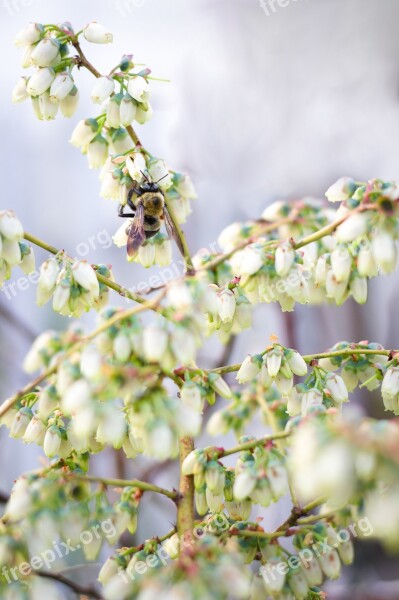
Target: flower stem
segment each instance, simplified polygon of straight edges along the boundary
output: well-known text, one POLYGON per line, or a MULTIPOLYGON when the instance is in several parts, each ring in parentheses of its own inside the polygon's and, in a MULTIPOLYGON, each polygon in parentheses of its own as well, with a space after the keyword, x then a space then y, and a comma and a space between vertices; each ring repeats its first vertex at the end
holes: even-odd
MULTIPOLYGON (((128 298, 131 300, 140 304, 149 304, 146 298, 131 291, 110 279, 105 277, 97 272, 95 273, 99 282, 104 284, 109 288, 117 292, 120 296, 128 298)), ((24 239, 32 243, 54 255, 60 254, 60 250, 48 244, 39 238, 27 232, 24 232, 24 239)), ((169 318, 167 313, 163 307, 158 305, 156 305, 151 309, 167 318, 169 318)), ((68 260, 73 261, 73 259, 67 255, 68 260)))
POLYGON ((161 299, 161 296, 158 297, 151 301, 146 301, 145 303, 127 310, 117 313, 112 317, 104 322, 87 336, 80 339, 67 350, 58 356, 57 360, 55 360, 52 366, 47 369, 39 376, 29 383, 12 397, 4 401, 0 408, 0 417, 2 416, 18 402, 22 397, 31 392, 40 384, 56 372, 61 363, 79 349, 83 345, 94 339, 98 335, 119 321, 138 313, 150 309, 154 309, 161 299))
POLYGON ((179 239, 183 250, 183 257, 185 261, 186 269, 186 275, 190 276, 195 274, 195 269, 192 260, 189 248, 184 234, 172 208, 170 202, 165 195, 165 203, 166 207, 174 226, 174 228, 179 239))
POLYGON ((194 449, 194 440, 190 437, 187 436, 180 439, 180 485, 179 489, 181 494, 181 498, 178 502, 177 517, 177 528, 179 536, 182 539, 189 542, 193 539, 194 521, 194 482, 192 476, 183 475, 181 471, 181 467, 184 460, 194 449))
POLYGON ((128 480, 113 478, 106 478, 83 474, 72 473, 65 474, 69 477, 79 480, 102 484, 106 486, 121 487, 133 487, 141 490, 144 492, 154 492, 165 496, 174 501, 178 500, 180 494, 175 491, 170 491, 166 489, 150 483, 137 480, 128 480))
POLYGON ((252 449, 258 446, 264 445, 269 442, 276 440, 284 439, 290 436, 291 434, 290 432, 282 431, 277 433, 271 434, 255 440, 251 440, 242 444, 233 447, 226 450, 223 448, 217 452, 218 458, 222 458, 239 452, 252 449))

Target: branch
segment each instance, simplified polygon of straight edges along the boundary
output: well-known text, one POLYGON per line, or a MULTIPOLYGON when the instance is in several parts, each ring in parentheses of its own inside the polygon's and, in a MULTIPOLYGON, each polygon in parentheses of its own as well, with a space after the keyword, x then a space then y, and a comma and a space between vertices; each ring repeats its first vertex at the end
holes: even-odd
POLYGON ((233 454, 247 450, 250 450, 258 446, 264 445, 275 440, 284 439, 290 436, 292 434, 289 432, 283 431, 277 433, 271 434, 255 440, 251 440, 242 444, 238 445, 226 450, 223 448, 219 449, 215 448, 217 452, 218 458, 222 458, 233 454))
MULTIPOLYGON (((177 524, 178 533, 180 538, 190 542, 193 538, 194 520, 194 485, 193 476, 189 476, 183 475, 180 468, 180 488, 181 498, 178 503, 177 524)), ((180 464, 181 466, 184 460, 194 449, 194 443, 192 438, 188 437, 183 437, 180 441, 180 464)))
POLYGON ((248 238, 244 240, 234 248, 228 252, 217 257, 199 268, 198 271, 207 270, 212 270, 233 256, 237 252, 243 249, 252 243, 256 242, 259 236, 273 231, 288 223, 293 222, 297 216, 294 210, 293 214, 289 216, 272 223, 266 223, 258 222, 259 230, 248 238))
POLYGON ((91 341, 98 335, 119 321, 133 315, 144 311, 148 309, 155 309, 164 295, 162 292, 160 295, 151 301, 145 301, 145 303, 127 310, 116 314, 112 317, 104 322, 92 332, 79 340, 59 356, 52 366, 47 369, 40 375, 28 384, 13 396, 5 401, 0 407, 0 417, 2 416, 20 400, 25 395, 31 392, 41 383, 56 372, 61 363, 79 349, 83 345, 91 341))
POLYGON ((171 206, 171 204, 165 195, 165 204, 174 226, 174 228, 180 241, 181 246, 183 251, 183 257, 185 261, 186 268, 188 277, 195 274, 195 269, 192 260, 189 248, 184 234, 171 206))
MULTIPOLYGON (((120 296, 128 298, 140 304, 148 304, 147 298, 130 291, 128 289, 96 272, 96 275, 99 282, 104 284, 109 288, 117 292, 120 296)), ((24 232, 24 239, 47 251, 51 254, 56 255, 60 253, 61 251, 55 247, 48 244, 39 238, 27 232, 24 232)), ((169 318, 167 313, 163 307, 159 306, 155 306, 151 309, 167 318, 169 318)), ((73 263, 73 259, 66 253, 65 257, 73 263)))
MULTIPOLYGON (((303 359, 307 362, 324 358, 339 357, 341 356, 346 357, 354 355, 380 355, 389 356, 396 352, 396 350, 378 349, 346 348, 344 349, 335 351, 318 353, 309 355, 303 355, 303 359)), ((220 375, 238 371, 242 365, 240 363, 230 365, 210 370, 204 372, 216 373, 220 375)))
POLYGON ((128 480, 112 478, 105 478, 97 476, 79 474, 71 472, 73 473, 66 473, 65 475, 74 479, 103 484, 104 486, 125 487, 134 487, 146 492, 154 492, 165 496, 174 501, 179 500, 180 496, 179 492, 175 491, 171 491, 153 484, 134 479, 132 480, 128 480))
POLYGON ((38 570, 34 573, 40 577, 54 580, 68 587, 80 596, 95 598, 101 600, 103 600, 103 596, 93 587, 87 587, 80 584, 67 578, 61 573, 53 573, 49 571, 38 570))

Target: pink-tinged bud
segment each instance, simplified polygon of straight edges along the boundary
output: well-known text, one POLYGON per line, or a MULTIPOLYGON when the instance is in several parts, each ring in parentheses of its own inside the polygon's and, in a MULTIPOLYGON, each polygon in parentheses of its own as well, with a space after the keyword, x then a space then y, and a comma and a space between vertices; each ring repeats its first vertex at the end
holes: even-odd
POLYGON ((84 27, 83 34, 86 40, 92 43, 101 44, 113 43, 113 37, 112 33, 108 31, 105 27, 96 22, 92 22, 84 27))
POLYGON ((32 45, 38 42, 44 34, 44 29, 42 24, 36 23, 29 23, 26 27, 17 34, 14 40, 14 42, 17 47, 23 47, 32 45))
POLYGON ((352 196, 356 189, 356 182, 352 178, 348 177, 342 177, 336 182, 331 186, 328 189, 325 195, 330 202, 342 202, 348 200, 352 196))
POLYGON ((60 101, 64 99, 72 90, 74 86, 74 81, 69 73, 60 73, 56 75, 56 76, 50 88, 50 99, 60 101))
POLYGON ((106 100, 114 91, 115 83, 112 77, 107 76, 103 76, 98 78, 95 83, 92 90, 91 94, 91 98, 92 102, 96 104, 100 104, 106 100))
POLYGON ((294 262, 295 258, 295 252, 292 246, 289 242, 284 242, 277 247, 275 254, 275 269, 277 274, 281 277, 285 277, 290 270, 294 262))
POLYGON ((31 60, 32 64, 38 67, 46 67, 51 66, 51 64, 57 57, 59 53, 59 43, 55 39, 51 38, 45 38, 39 42, 33 51, 31 55, 31 60))
POLYGON ((131 78, 130 79, 128 85, 128 92, 137 102, 141 102, 145 101, 145 93, 148 91, 149 85, 147 81, 144 77, 140 76, 136 76, 131 78))

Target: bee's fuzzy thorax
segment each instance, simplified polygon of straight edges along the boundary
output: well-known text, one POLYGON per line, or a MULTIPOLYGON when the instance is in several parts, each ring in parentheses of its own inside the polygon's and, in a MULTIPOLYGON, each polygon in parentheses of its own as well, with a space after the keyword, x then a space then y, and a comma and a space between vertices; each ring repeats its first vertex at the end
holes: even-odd
POLYGON ((139 200, 143 204, 146 214, 152 216, 159 217, 163 214, 164 208, 164 198, 161 192, 156 193, 152 192, 148 192, 140 196, 139 200))

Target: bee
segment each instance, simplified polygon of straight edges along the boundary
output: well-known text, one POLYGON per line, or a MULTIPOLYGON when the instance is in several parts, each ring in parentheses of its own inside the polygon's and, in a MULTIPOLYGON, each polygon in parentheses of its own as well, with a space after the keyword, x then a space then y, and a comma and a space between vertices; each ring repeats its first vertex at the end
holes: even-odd
POLYGON ((118 215, 123 218, 133 218, 132 223, 128 226, 127 233, 128 237, 127 242, 127 253, 129 257, 134 256, 145 240, 154 237, 160 230, 164 221, 167 233, 170 239, 174 239, 182 255, 184 254, 182 245, 171 218, 166 207, 164 195, 157 182, 151 182, 143 172, 143 175, 146 181, 136 187, 137 184, 130 189, 127 196, 127 206, 133 211, 130 213, 124 213, 125 205, 120 205, 118 215), (131 199, 136 196, 135 202, 131 199))

